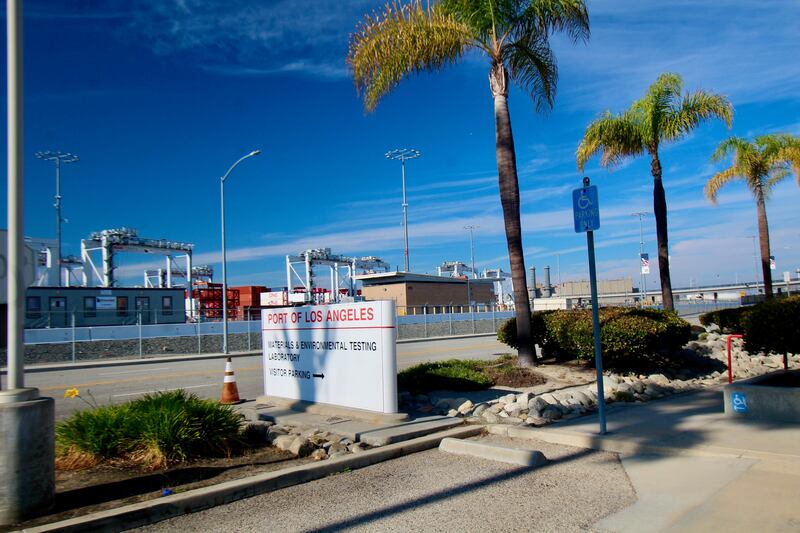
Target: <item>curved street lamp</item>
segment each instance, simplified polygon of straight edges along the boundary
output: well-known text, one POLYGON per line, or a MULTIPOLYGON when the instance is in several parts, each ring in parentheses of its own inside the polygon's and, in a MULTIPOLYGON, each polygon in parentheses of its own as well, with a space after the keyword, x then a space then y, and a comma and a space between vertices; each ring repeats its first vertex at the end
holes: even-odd
POLYGON ((227 298, 227 283, 225 233, 224 186, 226 180, 233 169, 246 159, 259 155, 262 151, 257 149, 242 157, 234 163, 220 179, 221 205, 221 236, 222 258, 222 269, 223 285, 222 290, 223 312, 223 353, 228 355, 228 321, 227 298))

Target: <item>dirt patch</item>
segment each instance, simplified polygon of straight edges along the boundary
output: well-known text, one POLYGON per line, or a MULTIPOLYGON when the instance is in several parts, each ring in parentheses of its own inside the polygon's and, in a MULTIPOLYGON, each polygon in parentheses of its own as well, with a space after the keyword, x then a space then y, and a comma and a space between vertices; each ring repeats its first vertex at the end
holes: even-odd
MULTIPOLYGON (((58 521, 157 498, 165 495, 165 489, 171 493, 177 493, 254 475, 260 473, 274 471, 310 462, 308 458, 298 459, 290 453, 270 446, 265 446, 247 451, 238 457, 197 460, 162 470, 152 471, 128 464, 104 464, 78 471, 57 471, 56 476, 56 494, 54 510, 47 516, 38 518, 17 526, 29 527, 58 521)), ((0 528, 0 532, 12 530, 0 528)))
POLYGON ((499 366, 489 366, 485 368, 484 373, 494 382, 495 386, 500 386, 516 388, 527 387, 531 387, 543 384, 547 382, 547 378, 536 371, 532 369, 506 365, 499 366))

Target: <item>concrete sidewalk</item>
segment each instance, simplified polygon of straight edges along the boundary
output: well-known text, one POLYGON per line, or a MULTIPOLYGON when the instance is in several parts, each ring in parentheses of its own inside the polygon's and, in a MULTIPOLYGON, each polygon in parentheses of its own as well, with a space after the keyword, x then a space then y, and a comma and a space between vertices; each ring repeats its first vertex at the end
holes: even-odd
POLYGON ((608 411, 608 435, 599 436, 597 415, 537 429, 493 427, 491 432, 516 437, 526 436, 550 442, 617 452, 639 497, 635 504, 598 522, 593 529, 603 531, 797 531, 800 527, 800 508, 795 500, 800 491, 800 425, 757 423, 724 417, 721 389, 692 392, 644 404, 614 404, 608 411))

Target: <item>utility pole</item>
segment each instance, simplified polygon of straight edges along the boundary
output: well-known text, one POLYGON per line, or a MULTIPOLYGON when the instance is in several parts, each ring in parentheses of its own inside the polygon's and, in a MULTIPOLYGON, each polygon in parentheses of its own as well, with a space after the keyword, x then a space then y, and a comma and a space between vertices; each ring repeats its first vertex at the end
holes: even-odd
POLYGON ((405 248, 404 253, 404 271, 409 273, 409 241, 408 232, 407 211, 408 205, 406 197, 405 164, 406 160, 418 158, 421 154, 418 150, 402 148, 393 150, 385 153, 385 157, 392 160, 397 160, 401 161, 402 184, 402 201, 403 215, 404 237, 405 248))
POLYGON ((638 216, 640 224, 640 256, 639 260, 640 280, 640 284, 642 295, 642 305, 643 307, 647 298, 646 275, 643 270, 642 265, 642 260, 644 252, 643 227, 643 218, 649 213, 645 212, 636 212, 631 214, 634 216, 638 216))
POLYGON ((62 241, 62 231, 61 226, 63 219, 61 215, 60 170, 61 172, 61 164, 67 164, 79 161, 79 157, 72 153, 56 151, 41 151, 34 154, 38 158, 47 161, 52 161, 55 165, 56 188, 55 196, 56 228, 56 252, 55 265, 58 279, 57 286, 61 287, 62 283, 61 271, 62 257, 61 245, 62 241))

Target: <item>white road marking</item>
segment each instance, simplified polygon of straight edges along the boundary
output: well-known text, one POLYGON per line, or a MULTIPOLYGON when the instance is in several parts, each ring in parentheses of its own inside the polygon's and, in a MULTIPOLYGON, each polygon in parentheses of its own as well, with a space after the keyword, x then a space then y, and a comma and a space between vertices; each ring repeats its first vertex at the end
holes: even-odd
POLYGON ((136 392, 113 395, 113 397, 121 397, 139 395, 156 393, 157 392, 164 392, 177 390, 184 389, 190 389, 217 386, 217 382, 212 384, 207 384, 188 386, 179 387, 167 389, 140 391, 136 392))
POLYGON ((172 367, 162 367, 164 368, 152 369, 144 369, 124 371, 114 372, 99 373, 98 375, 103 376, 109 376, 116 375, 137 373, 150 372, 156 372, 166 370, 170 370, 172 367))

